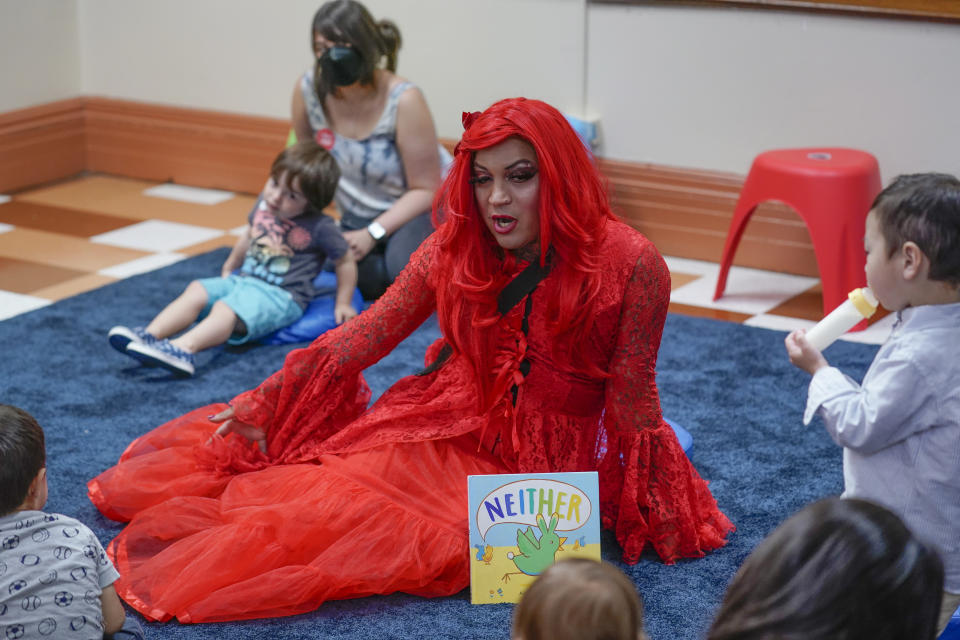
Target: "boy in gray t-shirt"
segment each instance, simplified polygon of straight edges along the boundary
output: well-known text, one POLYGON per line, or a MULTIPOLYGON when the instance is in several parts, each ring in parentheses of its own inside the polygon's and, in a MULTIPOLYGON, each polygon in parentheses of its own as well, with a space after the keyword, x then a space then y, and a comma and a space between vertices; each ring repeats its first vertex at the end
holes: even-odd
POLYGON ((335 265, 337 281, 333 318, 338 325, 358 314, 351 301, 357 283, 357 267, 351 250, 334 220, 322 211, 331 203, 341 173, 332 155, 313 140, 304 140, 284 150, 276 158, 258 204, 248 217, 248 224, 221 268, 221 277, 194 280, 145 327, 114 326, 107 334, 111 347, 147 365, 163 367, 178 375, 194 375, 196 353, 224 343, 239 345, 264 337, 301 319, 310 300, 319 294, 313 283, 328 259, 335 265))
POLYGON ((47 498, 44 433, 32 416, 15 407, 0 403, 0 638, 13 640, 43 638, 98 640, 105 638, 144 638, 136 620, 125 621, 125 612, 113 585, 119 576, 94 533, 80 522, 67 516, 42 512, 47 498))

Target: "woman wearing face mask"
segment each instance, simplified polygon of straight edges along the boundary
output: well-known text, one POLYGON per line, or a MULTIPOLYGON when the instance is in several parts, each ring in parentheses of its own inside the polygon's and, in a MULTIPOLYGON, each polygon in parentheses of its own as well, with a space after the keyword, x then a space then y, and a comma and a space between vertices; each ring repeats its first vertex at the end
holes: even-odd
POLYGON ((666 562, 702 555, 722 545, 731 526, 662 417, 654 369, 670 293, 670 276, 654 244, 613 216, 602 180, 582 143, 560 112, 545 103, 516 97, 464 118, 466 128, 437 202, 446 215, 384 296, 366 312, 288 355, 283 369, 229 404, 204 407, 155 429, 129 445, 119 463, 89 483, 91 499, 108 517, 131 522, 109 547, 120 573, 117 592, 147 617, 199 622, 292 614, 313 609, 326 600, 400 591, 425 596, 451 595, 468 585, 467 475, 503 473, 598 470, 602 524, 615 532, 625 561, 633 563, 650 547, 666 562), (399 380, 368 409, 370 392, 360 373, 387 354, 435 311, 444 337, 427 350, 425 370, 399 380))
POLYGON ((363 5, 353 0, 332 0, 321 6, 314 17, 311 35, 316 64, 299 79, 292 97, 292 121, 298 139, 314 138, 331 150, 343 173, 335 196, 345 237, 358 263, 360 289, 366 299, 378 298, 407 263, 411 254, 432 230, 429 212, 433 196, 441 178, 441 167, 451 159, 448 153, 438 144, 435 129, 426 101, 417 87, 394 73, 401 40, 396 24, 386 19, 376 23, 363 5))

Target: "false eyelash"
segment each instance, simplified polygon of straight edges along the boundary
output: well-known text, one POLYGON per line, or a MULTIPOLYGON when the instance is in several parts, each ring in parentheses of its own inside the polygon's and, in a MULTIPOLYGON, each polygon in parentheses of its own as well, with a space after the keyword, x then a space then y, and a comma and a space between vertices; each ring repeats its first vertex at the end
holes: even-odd
POLYGON ((536 169, 530 169, 528 170, 523 170, 509 174, 507 178, 514 180, 518 180, 522 182, 529 180, 536 176, 538 172, 536 169))

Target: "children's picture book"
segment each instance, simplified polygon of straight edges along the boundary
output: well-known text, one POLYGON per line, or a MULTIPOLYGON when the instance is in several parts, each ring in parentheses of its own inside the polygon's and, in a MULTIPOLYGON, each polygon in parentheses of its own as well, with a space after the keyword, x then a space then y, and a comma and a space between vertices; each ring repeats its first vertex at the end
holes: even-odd
POLYGON ((598 472, 571 472, 564 473, 479 475, 468 476, 470 536, 471 599, 473 604, 517 602, 536 577, 557 560, 566 557, 601 559, 598 472))

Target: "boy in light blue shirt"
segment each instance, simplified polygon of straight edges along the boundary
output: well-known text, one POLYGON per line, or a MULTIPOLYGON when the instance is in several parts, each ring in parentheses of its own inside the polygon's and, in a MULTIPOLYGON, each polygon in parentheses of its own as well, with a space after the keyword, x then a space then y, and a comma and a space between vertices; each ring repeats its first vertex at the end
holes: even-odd
POLYGON ((942 631, 960 602, 960 180, 945 174, 902 175, 878 195, 867 217, 865 238, 867 283, 884 307, 897 313, 897 322, 860 385, 829 365, 821 353, 810 345, 801 329, 790 334, 785 343, 791 363, 813 374, 803 423, 807 424, 818 413, 834 441, 844 447, 844 496, 868 499, 895 511, 919 537, 939 547, 944 564, 945 580, 940 626, 942 631))

